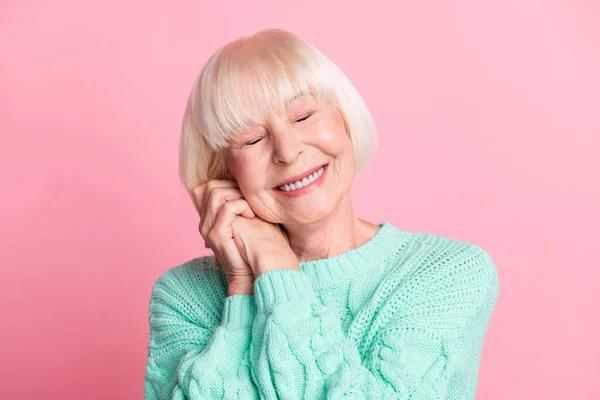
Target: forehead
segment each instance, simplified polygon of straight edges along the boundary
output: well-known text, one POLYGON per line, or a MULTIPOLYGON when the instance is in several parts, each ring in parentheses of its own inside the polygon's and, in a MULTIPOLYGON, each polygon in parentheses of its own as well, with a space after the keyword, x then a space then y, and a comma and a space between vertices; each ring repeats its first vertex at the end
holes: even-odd
POLYGON ((317 95, 309 93, 299 93, 285 99, 282 103, 284 107, 277 110, 272 110, 277 113, 290 114, 295 114, 299 112, 303 112, 310 108, 313 108, 324 104, 325 99, 317 95))
POLYGON ((318 105, 319 101, 317 97, 311 94, 301 93, 295 94, 287 97, 283 97, 278 105, 269 107, 269 105, 265 105, 266 107, 255 109, 256 114, 261 114, 256 116, 258 121, 264 121, 272 113, 276 115, 284 115, 287 113, 292 113, 310 106, 318 105))
POLYGON ((286 108, 294 107, 295 106, 300 104, 311 103, 316 103, 316 99, 313 95, 309 94, 298 93, 296 94, 288 97, 284 100, 284 104, 286 108))

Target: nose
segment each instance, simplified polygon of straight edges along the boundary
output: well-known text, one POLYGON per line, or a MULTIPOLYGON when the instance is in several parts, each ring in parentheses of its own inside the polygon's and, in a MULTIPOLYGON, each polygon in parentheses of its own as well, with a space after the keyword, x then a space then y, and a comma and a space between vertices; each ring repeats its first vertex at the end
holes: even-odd
POLYGON ((299 131, 294 132, 291 126, 287 124, 283 124, 278 127, 278 129, 272 132, 273 140, 273 162, 278 165, 285 164, 291 164, 295 163, 298 157, 303 151, 303 145, 301 135, 299 131))

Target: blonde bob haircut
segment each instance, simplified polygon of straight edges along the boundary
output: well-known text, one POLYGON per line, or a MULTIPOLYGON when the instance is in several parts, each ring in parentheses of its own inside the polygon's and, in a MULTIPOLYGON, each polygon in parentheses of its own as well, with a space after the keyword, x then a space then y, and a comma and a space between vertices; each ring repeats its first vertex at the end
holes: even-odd
POLYGON ((190 192, 196 186, 214 179, 234 179, 226 169, 224 151, 237 133, 261 122, 267 112, 284 110, 289 101, 300 95, 310 95, 326 101, 339 109, 346 125, 346 131, 352 142, 355 161, 355 175, 364 168, 377 145, 376 129, 371 113, 356 89, 342 71, 316 48, 292 33, 279 29, 264 29, 251 36, 238 39, 223 46, 211 56, 194 82, 183 117, 180 146, 179 174, 182 182, 190 192))

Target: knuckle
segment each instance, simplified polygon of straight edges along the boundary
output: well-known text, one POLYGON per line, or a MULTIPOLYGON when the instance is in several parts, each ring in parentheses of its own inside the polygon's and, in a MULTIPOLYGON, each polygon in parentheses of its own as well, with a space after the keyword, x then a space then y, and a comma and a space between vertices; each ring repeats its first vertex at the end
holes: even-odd
POLYGON ((206 191, 210 193, 215 188, 218 186, 218 180, 210 180, 206 185, 206 191))
POLYGON ((192 193, 192 197, 197 207, 199 207, 201 204, 204 196, 203 195, 205 192, 205 185, 200 185, 193 188, 192 193))
POLYGON ((206 241, 208 241, 212 242, 214 238, 214 229, 209 231, 208 231, 204 237, 206 241))
POLYGON ((196 197, 200 196, 205 188, 206 184, 203 184, 195 186, 192 190, 193 195, 196 197))
POLYGON ((213 230, 211 230, 207 235, 205 239, 205 241, 209 247, 214 248, 217 243, 219 243, 219 237, 218 233, 213 230))
POLYGON ((205 239, 207 238, 209 232, 207 232, 207 228, 203 226, 201 226, 199 231, 200 231, 201 236, 205 239))
POLYGON ((224 203, 222 207, 223 211, 227 213, 231 213, 235 209, 235 205, 234 202, 230 201, 228 201, 224 203))
POLYGON ((214 188, 210 190, 211 191, 207 193, 207 203, 209 204, 214 203, 221 193, 221 188, 219 187, 214 187, 214 188))

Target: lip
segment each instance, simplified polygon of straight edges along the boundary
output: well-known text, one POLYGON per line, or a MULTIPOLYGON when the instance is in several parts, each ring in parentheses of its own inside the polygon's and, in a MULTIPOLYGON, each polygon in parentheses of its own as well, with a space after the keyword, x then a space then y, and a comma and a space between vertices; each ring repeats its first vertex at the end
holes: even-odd
POLYGON ((296 182, 296 181, 300 181, 305 177, 319 170, 319 169, 328 164, 322 164, 303 173, 299 175, 297 175, 283 182, 276 185, 273 189, 277 189, 277 187, 296 182))
POLYGON ((320 176, 316 180, 312 181, 309 185, 303 187, 292 191, 282 191, 275 188, 272 190, 278 194, 277 195, 289 198, 295 198, 303 196, 308 194, 318 189, 322 185, 324 184, 326 176, 328 172, 329 163, 324 165, 324 169, 320 176))

